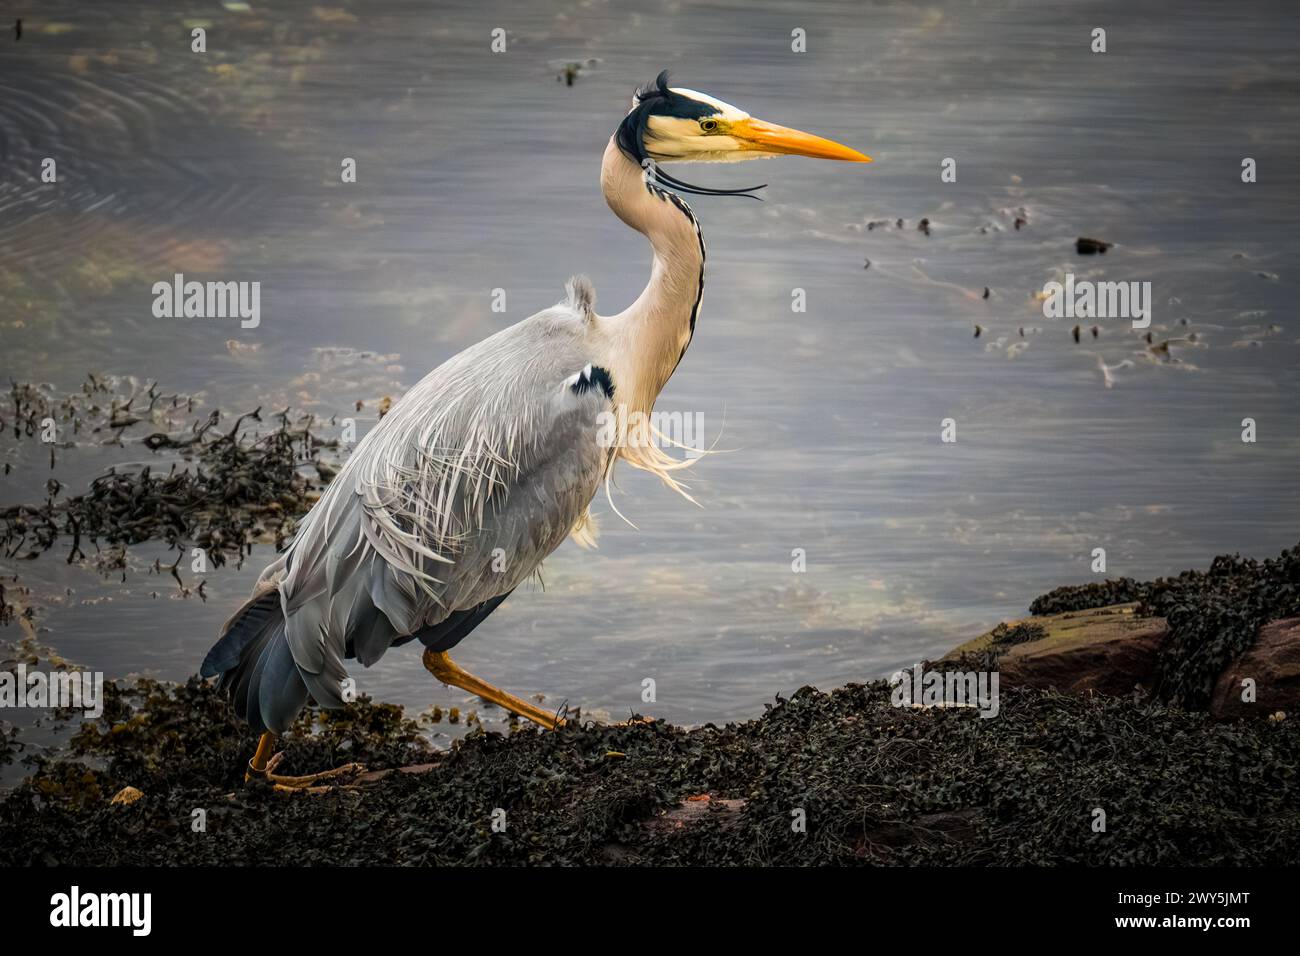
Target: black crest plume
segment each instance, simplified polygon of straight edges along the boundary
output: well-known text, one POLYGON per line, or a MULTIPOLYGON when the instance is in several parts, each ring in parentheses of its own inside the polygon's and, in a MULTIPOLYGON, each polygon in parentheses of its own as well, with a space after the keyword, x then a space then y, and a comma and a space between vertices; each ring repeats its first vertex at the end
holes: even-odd
MULTIPOLYGON (((651 115, 662 115, 688 118, 700 116, 700 104, 671 90, 668 85, 668 71, 661 72, 653 82, 638 89, 636 94, 637 104, 620 124, 616 133, 616 141, 621 151, 645 169, 649 156, 643 141, 651 115)), ((688 184, 664 172, 659 163, 652 161, 650 167, 652 177, 659 184, 672 190, 698 195, 725 196, 744 196, 755 199, 761 198, 751 194, 767 185, 736 189, 716 189, 688 184)))

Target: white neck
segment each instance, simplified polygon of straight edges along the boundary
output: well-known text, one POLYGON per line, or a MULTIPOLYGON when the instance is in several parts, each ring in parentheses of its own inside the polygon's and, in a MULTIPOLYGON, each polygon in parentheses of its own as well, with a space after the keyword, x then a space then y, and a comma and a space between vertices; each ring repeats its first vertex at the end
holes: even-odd
POLYGON ((689 208, 678 196, 656 187, 647 187, 642 169, 626 156, 612 138, 603 157, 601 176, 602 193, 613 212, 629 226, 646 235, 653 249, 651 276, 639 298, 623 312, 600 320, 603 360, 613 376, 616 403, 625 403, 630 411, 648 412, 682 357, 691 338, 693 318, 698 309, 703 290, 704 242, 689 208))

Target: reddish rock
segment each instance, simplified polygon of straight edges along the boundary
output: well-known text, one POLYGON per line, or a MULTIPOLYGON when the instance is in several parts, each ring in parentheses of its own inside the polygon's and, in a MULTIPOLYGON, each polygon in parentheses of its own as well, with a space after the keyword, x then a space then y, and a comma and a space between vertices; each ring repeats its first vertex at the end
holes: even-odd
MULTIPOLYGON (((944 663, 966 665, 981 654, 996 653, 1001 688, 1029 687, 1071 694, 1093 693, 1128 697, 1136 690, 1149 695, 1155 683, 1158 655, 1170 632, 1164 619, 1137 616, 1135 604, 1129 604, 1015 620, 956 648, 935 666, 942 670, 944 663), (1042 637, 1006 645, 1007 635, 1029 625, 1042 631, 1042 637)), ((1268 718, 1280 712, 1300 720, 1300 617, 1272 622, 1263 627, 1254 646, 1229 665, 1216 682, 1208 712, 1217 719, 1268 718), (1243 679, 1255 680, 1255 702, 1242 701, 1243 679)))
MULTIPOLYGON (((1007 624, 1012 628, 1028 624, 1043 629, 1043 638, 1013 644, 1000 653, 997 663, 1001 688, 1028 687, 1070 694, 1094 693, 1127 697, 1137 689, 1147 695, 1153 687, 1158 654, 1169 633, 1165 619, 1136 616, 1133 603, 1029 618, 1007 624)), ((966 653, 998 649, 998 629, 957 648, 944 660, 953 660, 966 653)))
POLYGON ((1300 617, 1274 621, 1262 627, 1256 643, 1227 667, 1216 682, 1210 705, 1210 713, 1217 719, 1264 718, 1283 710, 1292 719, 1300 718, 1300 617), (1244 702, 1242 681, 1248 678, 1255 680, 1255 699, 1253 703, 1244 702))
POLYGON ((743 809, 747 801, 743 799, 726 799, 715 797, 709 794, 702 794, 688 797, 658 816, 646 822, 645 826, 650 835, 662 837, 684 829, 701 820, 710 813, 721 813, 724 825, 737 819, 736 814, 743 809))
POLYGON ((999 658, 1000 680, 1007 686, 1025 686, 1071 694, 1095 693, 1116 696, 1128 696, 1138 689, 1145 697, 1154 685, 1158 654, 1169 633, 1166 621, 1158 618, 1135 618, 1124 628, 1081 628, 1074 634, 1015 646, 999 658))

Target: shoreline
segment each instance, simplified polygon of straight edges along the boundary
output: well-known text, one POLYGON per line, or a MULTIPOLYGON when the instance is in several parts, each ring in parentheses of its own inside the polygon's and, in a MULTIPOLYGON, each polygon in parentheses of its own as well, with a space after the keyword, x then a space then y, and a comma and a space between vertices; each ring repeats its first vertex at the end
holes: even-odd
MULTIPOLYGON (((889 682, 850 683, 827 693, 806 686, 749 721, 684 729, 660 721, 613 726, 576 719, 559 731, 475 732, 437 752, 399 707, 360 700, 345 711, 308 713, 282 741, 285 773, 310 773, 358 760, 371 771, 336 788, 289 795, 241 778, 254 741, 210 684, 110 683, 103 718, 83 724, 63 756, 41 759, 35 772, 0 802, 0 864, 205 865, 277 862, 406 865, 844 865, 1286 865, 1300 858, 1300 721, 1277 705, 1298 693, 1285 668, 1259 683, 1254 719, 1213 711, 1216 696, 1186 695, 1185 639, 1197 623, 1139 615, 1140 602, 1097 606, 1106 595, 1143 593, 1142 602, 1197 600, 1201 615, 1252 608, 1273 653, 1300 654, 1300 621, 1278 619, 1300 592, 1277 582, 1300 582, 1300 548, 1264 562, 1222 557, 1208 570, 1143 584, 1123 581, 1056 590, 1034 604, 1043 614, 1000 626, 926 667, 994 665, 1002 676, 997 717, 988 720, 972 707, 900 705, 889 682), (1151 675, 1142 692, 1116 693, 1135 672, 1151 675), (131 800, 112 799, 129 786, 131 800)), ((1251 645, 1223 668, 1222 678, 1261 647, 1251 645)))

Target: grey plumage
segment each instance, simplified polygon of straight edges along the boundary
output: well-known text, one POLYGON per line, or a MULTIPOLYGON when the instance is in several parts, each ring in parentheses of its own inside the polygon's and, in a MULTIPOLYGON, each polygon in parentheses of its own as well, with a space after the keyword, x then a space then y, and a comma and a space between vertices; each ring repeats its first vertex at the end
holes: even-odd
POLYGON ((285 731, 309 696, 325 707, 342 707, 347 657, 370 667, 393 645, 416 639, 444 651, 476 626, 585 520, 587 509, 609 465, 611 450, 598 443, 598 415, 611 409, 611 395, 603 388, 575 388, 565 383, 576 373, 589 384, 592 360, 584 344, 594 296, 586 280, 573 280, 565 301, 468 348, 433 371, 402 397, 362 441, 301 524, 291 546, 261 574, 252 600, 233 618, 201 667, 203 676, 222 675, 221 685, 231 691, 238 712, 257 730, 285 731))

